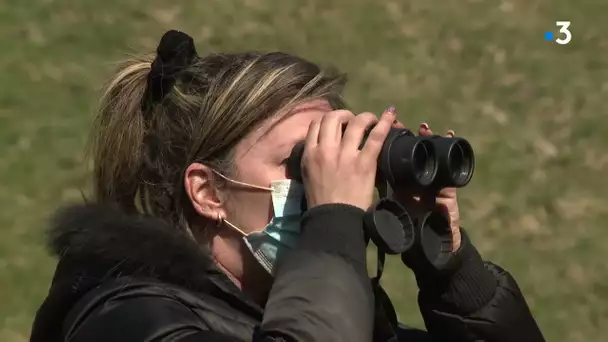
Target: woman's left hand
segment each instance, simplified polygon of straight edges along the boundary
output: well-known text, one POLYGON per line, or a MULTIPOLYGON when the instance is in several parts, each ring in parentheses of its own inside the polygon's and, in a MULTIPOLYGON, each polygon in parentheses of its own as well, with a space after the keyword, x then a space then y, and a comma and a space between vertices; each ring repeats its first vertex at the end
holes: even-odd
MULTIPOLYGON (((459 211, 456 188, 444 188, 437 194, 415 194, 407 191, 407 189, 403 190, 395 190, 392 197, 409 211, 412 215, 421 215, 431 210, 437 210, 443 214, 449 222, 452 234, 452 252, 457 251, 461 245, 460 222, 459 211)), ((419 127, 419 135, 424 136, 434 135, 427 123, 422 123, 419 127)), ((399 128, 405 127, 396 119, 392 127, 399 128)), ((447 131, 446 137, 454 137, 454 131, 447 131)))

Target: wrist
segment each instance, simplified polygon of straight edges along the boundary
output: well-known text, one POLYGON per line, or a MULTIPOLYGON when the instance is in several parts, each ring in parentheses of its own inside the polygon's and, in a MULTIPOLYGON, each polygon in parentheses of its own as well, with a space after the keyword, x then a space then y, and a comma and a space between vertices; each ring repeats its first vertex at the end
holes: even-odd
POLYGON ((365 265, 366 261, 366 247, 364 238, 363 223, 363 218, 365 211, 357 207, 347 204, 323 204, 310 209, 303 214, 301 226, 302 234, 298 248, 341 255, 343 257, 352 262, 365 265))

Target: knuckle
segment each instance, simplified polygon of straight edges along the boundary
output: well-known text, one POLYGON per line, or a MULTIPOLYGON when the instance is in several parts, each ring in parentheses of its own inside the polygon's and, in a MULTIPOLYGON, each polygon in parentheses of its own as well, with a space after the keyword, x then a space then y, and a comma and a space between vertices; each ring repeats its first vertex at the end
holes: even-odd
POLYGON ((373 114, 369 113, 363 113, 356 116, 350 120, 349 125, 350 126, 357 129, 361 130, 365 129, 371 125, 374 121, 375 116, 373 114))
POLYGON ((300 163, 302 168, 306 167, 310 164, 311 160, 311 154, 309 150, 307 151, 305 151, 301 159, 301 163, 300 163))
POLYGON ((354 115, 351 111, 345 110, 337 110, 325 114, 335 118, 340 121, 346 121, 351 119, 354 115))
POLYGON ((308 171, 321 169, 333 164, 336 158, 332 155, 331 151, 325 148, 314 148, 314 150, 304 154, 301 161, 301 168, 308 171))
POLYGON ((355 115, 351 111, 344 109, 339 109, 341 110, 336 110, 329 113, 334 113, 334 115, 354 116, 355 115))
POLYGON ((374 113, 368 112, 364 112, 359 115, 364 118, 366 119, 364 120, 377 121, 378 119, 378 118, 374 113))
POLYGON ((365 157, 364 156, 357 159, 357 164, 356 169, 361 173, 367 175, 371 175, 369 174, 375 173, 377 165, 374 159, 365 157))
POLYGON ((368 112, 364 112, 356 116, 355 121, 356 121, 361 125, 366 127, 378 121, 378 120, 377 116, 372 113, 368 112))
POLYGON ((386 136, 386 132, 383 130, 378 129, 374 129, 369 132, 369 138, 375 141, 384 141, 384 137, 386 136))
POLYGON ((312 127, 321 123, 322 119, 322 117, 316 117, 310 122, 309 127, 312 127))
MULTIPOLYGON (((307 140, 315 137, 313 136, 316 135, 319 127, 320 127, 321 123, 321 118, 315 118, 309 123, 307 131, 307 140)), ((309 147, 307 144, 305 148, 306 151, 309 147)))
POLYGON ((379 143, 383 143, 387 136, 390 130, 390 124, 380 122, 370 132, 368 137, 368 141, 370 140, 373 142, 379 143))
POLYGON ((368 141, 370 141, 374 143, 383 142, 386 136, 386 132, 384 130, 374 129, 370 132, 370 133, 368 137, 368 141))
MULTIPOLYGON (((339 154, 338 158, 341 164, 342 163, 352 163, 357 157, 357 151, 354 151, 346 149, 342 149, 339 154)), ((355 165, 350 165, 353 166, 355 165)))
POLYGON ((325 147, 323 148, 319 148, 315 154, 315 161, 319 164, 327 164, 334 160, 335 159, 334 154, 329 148, 325 147))

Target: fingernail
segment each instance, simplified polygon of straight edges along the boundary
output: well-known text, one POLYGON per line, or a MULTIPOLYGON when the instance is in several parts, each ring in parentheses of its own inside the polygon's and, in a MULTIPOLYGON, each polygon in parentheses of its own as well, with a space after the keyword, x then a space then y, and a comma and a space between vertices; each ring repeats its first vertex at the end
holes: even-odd
POLYGON ((394 106, 391 106, 385 111, 392 114, 395 114, 395 108, 394 106))
POLYGON ((397 124, 398 122, 399 121, 395 119, 393 122, 393 124, 397 124))
POLYGON ((429 125, 426 123, 421 123, 420 125, 420 129, 421 128, 425 130, 428 130, 429 129, 429 125))
POLYGON ((450 137, 454 137, 455 136, 455 132, 452 130, 448 130, 447 135, 452 136, 450 137))

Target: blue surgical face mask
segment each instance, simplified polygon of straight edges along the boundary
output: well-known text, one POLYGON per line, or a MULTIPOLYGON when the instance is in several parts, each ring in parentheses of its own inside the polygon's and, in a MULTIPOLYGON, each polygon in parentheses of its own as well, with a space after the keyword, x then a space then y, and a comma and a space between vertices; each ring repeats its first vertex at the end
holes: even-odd
POLYGON ((271 192, 274 215, 271 220, 262 231, 247 234, 231 223, 224 219, 222 219, 226 224, 243 235, 243 240, 258 262, 265 268, 268 273, 273 274, 276 264, 291 250, 295 247, 299 240, 300 236, 300 227, 305 195, 302 183, 288 179, 273 181, 270 188, 236 181, 220 175, 223 178, 231 182, 241 185, 262 190, 266 190, 271 192))

